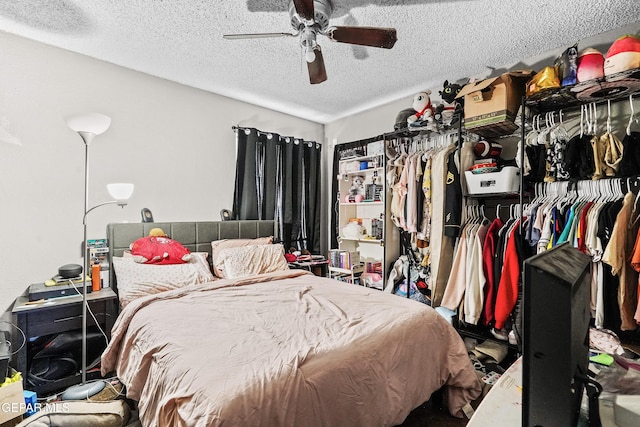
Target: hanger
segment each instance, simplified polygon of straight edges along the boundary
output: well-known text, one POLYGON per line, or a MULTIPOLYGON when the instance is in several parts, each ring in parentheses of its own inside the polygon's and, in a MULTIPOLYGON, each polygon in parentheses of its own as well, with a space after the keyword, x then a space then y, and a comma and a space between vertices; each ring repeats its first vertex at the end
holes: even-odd
POLYGON ((548 139, 548 135, 550 130, 549 117, 549 113, 545 113, 545 128, 541 130, 538 134, 537 139, 537 145, 547 145, 548 139))
POLYGON ((619 196, 619 193, 621 193, 621 178, 610 179, 610 184, 609 189, 610 191, 609 196, 606 202, 612 202, 616 200, 619 196))
POLYGON ((585 107, 585 133, 588 135, 592 135, 593 117, 591 105, 592 104, 586 104, 585 107))
MULTIPOLYGON (((612 195, 611 201, 614 201, 619 199, 623 197, 624 195, 622 188, 622 179, 618 177, 615 181, 615 185, 612 185, 613 194, 612 195)), ((630 183, 631 178, 627 178, 627 179, 630 183)), ((626 188, 629 188, 628 184, 626 188)))
POLYGON ((629 97, 630 111, 629 120, 626 129, 626 134, 629 135, 631 134, 631 126, 634 120, 637 124, 638 120, 634 118, 635 112, 634 113, 633 99, 633 95, 632 93, 629 97))
POLYGON ((595 135, 597 132, 597 107, 595 102, 594 102, 590 104, 589 105, 591 112, 591 114, 592 126, 590 134, 595 135))
POLYGON ((607 100, 607 118, 606 125, 607 133, 611 133, 612 129, 611 122, 611 100, 607 100))
POLYGON ((635 214, 635 218, 631 222, 628 228, 632 228, 640 219, 640 215, 638 211, 638 207, 637 204, 640 199, 640 191, 635 197, 632 214, 633 217, 635 214))
POLYGON ((481 205, 480 207, 479 205, 480 213, 481 224, 485 224, 489 222, 489 221, 485 214, 485 209, 484 205, 481 205))

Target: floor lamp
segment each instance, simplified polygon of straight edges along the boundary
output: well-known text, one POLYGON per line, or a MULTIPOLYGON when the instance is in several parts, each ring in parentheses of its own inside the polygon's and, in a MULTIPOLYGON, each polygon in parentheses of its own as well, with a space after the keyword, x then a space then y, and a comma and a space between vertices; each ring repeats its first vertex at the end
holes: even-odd
POLYGON ((103 133, 109 128, 111 121, 110 117, 99 113, 89 113, 67 118, 67 125, 79 134, 85 145, 84 180, 84 202, 83 225, 84 231, 83 254, 83 289, 82 294, 83 298, 82 317, 82 355, 81 384, 71 387, 64 392, 63 399, 85 399, 98 392, 104 387, 104 383, 100 384, 86 384, 87 359, 87 274, 90 270, 87 237, 87 215, 96 208, 110 204, 116 204, 122 207, 126 205, 134 190, 134 184, 122 183, 108 184, 107 189, 114 200, 109 201, 90 207, 88 203, 89 195, 89 146, 94 137, 103 133))

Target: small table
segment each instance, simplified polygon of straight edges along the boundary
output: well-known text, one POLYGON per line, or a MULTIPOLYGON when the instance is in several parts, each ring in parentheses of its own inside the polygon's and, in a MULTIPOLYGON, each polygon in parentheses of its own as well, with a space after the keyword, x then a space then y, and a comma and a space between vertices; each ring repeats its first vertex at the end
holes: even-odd
MULTIPOLYGON (((522 357, 520 357, 505 371, 484 398, 467 424, 467 427, 483 427, 487 426, 502 427, 518 427, 522 425, 522 375, 523 367, 522 357)), ((612 404, 600 398, 599 403, 600 414, 603 427, 616 427, 612 404)))
MULTIPOLYGON (((29 360, 28 347, 27 343, 31 338, 65 332, 82 328, 82 295, 76 295, 67 297, 51 298, 42 302, 29 302, 28 296, 17 297, 11 313, 17 317, 17 325, 24 333, 27 341, 20 349, 15 356, 16 369, 22 373, 25 388, 33 391, 42 396, 81 382, 81 376, 79 372, 73 375, 35 387, 27 387, 26 382, 29 360)), ((117 294, 110 288, 104 288, 99 291, 95 291, 87 294, 87 301, 99 324, 109 338, 117 313, 117 294)), ((92 326, 96 323, 87 311, 87 326, 92 326)), ((90 375, 86 375, 89 380, 90 375)))
POLYGON ((328 270, 329 260, 311 260, 309 261, 294 261, 289 263, 289 268, 296 269, 304 269, 311 272, 316 276, 327 277, 328 275, 328 270))

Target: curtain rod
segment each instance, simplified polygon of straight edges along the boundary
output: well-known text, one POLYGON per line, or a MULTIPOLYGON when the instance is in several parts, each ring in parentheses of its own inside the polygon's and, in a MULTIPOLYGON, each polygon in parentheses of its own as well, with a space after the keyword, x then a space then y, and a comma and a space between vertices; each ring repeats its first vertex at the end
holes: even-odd
MULTIPOLYGON (((275 132, 268 132, 262 131, 258 129, 250 127, 242 127, 237 125, 233 125, 231 128, 235 133, 237 130, 241 130, 254 129, 257 133, 259 135, 265 135, 269 138, 271 138, 273 134, 278 134, 275 132)), ((304 140, 303 138, 302 138, 290 136, 283 136, 279 134, 278 135, 285 139, 290 138, 294 140, 299 140, 303 142, 319 145, 322 143, 315 141, 304 140)))

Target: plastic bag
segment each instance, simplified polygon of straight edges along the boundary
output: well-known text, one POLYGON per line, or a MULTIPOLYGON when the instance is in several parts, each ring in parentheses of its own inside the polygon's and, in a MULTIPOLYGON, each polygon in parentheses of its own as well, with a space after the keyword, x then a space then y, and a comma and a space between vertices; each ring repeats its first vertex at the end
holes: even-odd
POLYGON ((615 394, 640 394, 640 365, 635 361, 619 356, 614 356, 616 362, 608 366, 603 366, 599 367, 600 371, 596 376, 596 380, 603 387, 603 391, 615 394), (636 367, 631 367, 628 365, 636 365, 636 367))
MULTIPOLYGON (((415 282, 410 282, 409 293, 410 291, 409 297, 410 299, 424 303, 430 305, 431 303, 429 299, 421 292, 418 289, 415 282)), ((396 287, 394 294, 406 298, 407 294, 407 290, 406 279, 401 284, 396 287)))
POLYGON ((527 82, 526 89, 526 95, 529 96, 533 95, 545 89, 557 88, 561 87, 560 79, 558 75, 558 71, 556 67, 546 66, 539 72, 532 77, 532 79, 527 82))
POLYGON ((556 60, 554 65, 558 71, 558 76, 563 87, 565 86, 572 85, 577 83, 577 71, 578 43, 566 49, 556 60))

